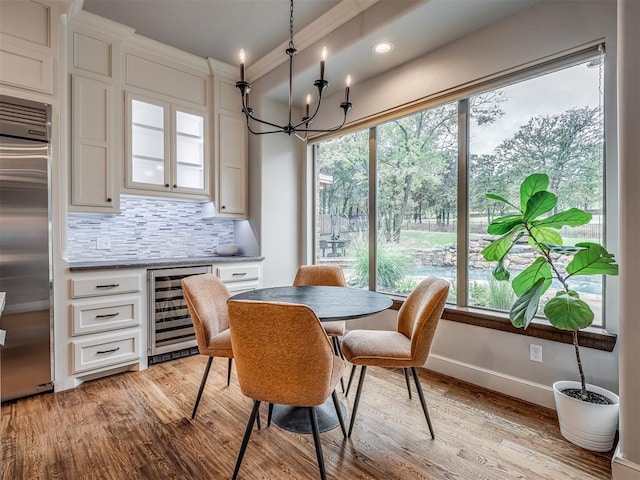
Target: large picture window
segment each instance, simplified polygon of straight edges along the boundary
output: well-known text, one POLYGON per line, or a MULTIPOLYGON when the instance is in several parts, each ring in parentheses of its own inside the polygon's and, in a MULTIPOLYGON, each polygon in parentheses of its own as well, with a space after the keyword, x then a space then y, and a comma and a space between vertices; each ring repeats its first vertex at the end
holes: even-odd
MULTIPOLYGON (((316 216, 315 221, 315 262, 341 264, 351 286, 405 296, 426 276, 439 276, 451 281, 449 304, 501 311, 508 310, 514 299, 510 284, 492 279, 493 266, 482 258, 481 251, 493 238, 485 232, 492 218, 510 213, 499 209, 505 206, 485 199, 488 192, 518 198, 517 188, 525 177, 534 172, 546 172, 551 179, 550 190, 558 195, 558 209, 578 207, 593 214, 592 223, 562 233, 569 243, 592 240, 604 241, 604 168, 603 55, 595 48, 589 53, 555 61, 527 74, 520 73, 493 83, 492 87, 460 96, 454 101, 434 102, 419 111, 399 116, 359 131, 315 143, 316 216)), ((576 289, 594 305, 602 305, 603 279, 587 277, 576 289)), ((519 262, 527 266, 526 254, 515 251, 510 269, 516 272, 519 262)), ((603 325, 602 308, 596 308, 596 324, 603 325)), ((546 296, 554 295, 552 287, 546 296)))

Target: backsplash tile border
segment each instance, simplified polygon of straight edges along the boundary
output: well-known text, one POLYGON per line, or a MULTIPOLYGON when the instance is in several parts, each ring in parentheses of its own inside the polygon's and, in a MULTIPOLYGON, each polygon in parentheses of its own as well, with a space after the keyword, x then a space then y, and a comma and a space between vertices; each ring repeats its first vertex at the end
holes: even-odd
POLYGON ((69 212, 67 218, 67 253, 70 262, 101 260, 154 259, 210 256, 216 254, 215 239, 221 244, 234 243, 235 225, 233 220, 209 219, 203 220, 201 216, 204 203, 198 202, 122 194, 120 200, 121 214, 101 214, 69 212), (108 249, 97 250, 97 238, 108 239, 110 245, 108 249))

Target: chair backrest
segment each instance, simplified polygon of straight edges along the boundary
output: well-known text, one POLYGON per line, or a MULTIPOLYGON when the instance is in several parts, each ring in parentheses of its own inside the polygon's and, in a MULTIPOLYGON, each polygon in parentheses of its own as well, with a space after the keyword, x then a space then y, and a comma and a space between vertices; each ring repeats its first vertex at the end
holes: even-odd
POLYGON ((411 356, 417 365, 423 365, 427 360, 437 325, 445 306, 449 289, 449 283, 445 280, 439 278, 431 277, 423 280, 409 295, 399 310, 397 330, 411 339, 411 356))
POLYGON ((293 284, 295 286, 346 286, 345 278, 341 267, 337 265, 305 265, 299 267, 295 278, 293 284))
POLYGON ((231 339, 239 384, 244 395, 258 401, 304 407, 321 405, 333 390, 335 362, 332 345, 314 312, 306 305, 240 300, 233 300, 228 303, 231 339))
POLYGON ((212 274, 201 274, 183 278, 181 281, 183 292, 194 327, 197 343, 201 354, 214 336, 229 328, 227 300, 231 294, 225 284, 216 276, 212 274))

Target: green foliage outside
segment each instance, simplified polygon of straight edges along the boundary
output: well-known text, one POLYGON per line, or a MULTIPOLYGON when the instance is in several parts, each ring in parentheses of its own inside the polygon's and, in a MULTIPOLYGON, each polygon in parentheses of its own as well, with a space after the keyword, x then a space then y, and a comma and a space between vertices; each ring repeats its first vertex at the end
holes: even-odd
MULTIPOLYGON (((378 244, 377 269, 376 281, 378 289, 390 291, 398 291, 398 286, 407 289, 407 284, 403 279, 407 270, 412 264, 409 254, 402 249, 396 244, 388 242, 381 242, 378 244)), ((368 286, 369 272, 369 253, 368 242, 361 240, 357 240, 352 243, 350 251, 353 257, 354 261, 352 268, 352 273, 349 281, 353 286, 366 288, 368 286)))

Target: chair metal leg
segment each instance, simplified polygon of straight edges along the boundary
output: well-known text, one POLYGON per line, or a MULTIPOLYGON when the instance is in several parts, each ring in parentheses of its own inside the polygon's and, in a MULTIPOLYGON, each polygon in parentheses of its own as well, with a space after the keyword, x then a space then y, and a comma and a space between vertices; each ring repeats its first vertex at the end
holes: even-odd
POLYGON ((261 428, 260 413, 258 409, 256 420, 257 425, 257 429, 260 430, 261 428))
MULTIPOLYGON (((335 355, 341 357, 339 358, 343 358, 338 339, 336 336, 332 336, 333 347, 334 349, 335 355)), ((344 382, 342 376, 340 379, 341 387, 344 394, 345 391, 345 387, 344 382)))
POLYGON ((231 356, 228 360, 228 369, 227 382, 227 386, 230 386, 230 381, 232 366, 233 359, 231 356))
POLYGON ((407 368, 403 368, 405 379, 409 397, 409 399, 412 399, 412 396, 410 382, 407 368))
POLYGON ((352 364, 349 378, 346 391, 344 394, 345 394, 345 397, 348 396, 351 384, 355 375, 356 366, 352 364))
POLYGON ((318 464, 320 472, 320 477, 322 480, 326 480, 326 474, 322 451, 321 443, 317 421, 315 409, 314 407, 308 407, 314 441, 318 464))
POLYGON ((232 479, 233 480, 237 478, 244 454, 248 444, 250 436, 252 432, 253 426, 259 411, 260 401, 254 400, 254 404, 245 432, 241 446, 238 456, 235 468, 232 479))
POLYGON ((350 425, 347 437, 351 437, 351 435, 355 421, 357 411, 360 399, 360 397, 365 377, 367 366, 361 366, 361 371, 357 390, 353 408, 350 423, 350 425))
POLYGON ((347 433, 345 428, 344 421, 341 410, 340 405, 335 389, 332 393, 332 398, 336 411, 339 421, 342 432, 345 439, 347 438, 347 433))
POLYGON ((267 428, 270 427, 274 405, 273 403, 269 403, 268 410, 268 417, 267 428))
POLYGON ((417 371, 415 367, 411 367, 412 372, 417 391, 421 402, 422 408, 426 418, 431 435, 432 439, 435 439, 435 437, 432 425, 428 411, 423 392, 417 371))
POLYGON ((209 357, 203 375, 199 389, 194 407, 192 413, 191 419, 194 419, 201 399, 206 382, 211 366, 214 357, 209 357))

